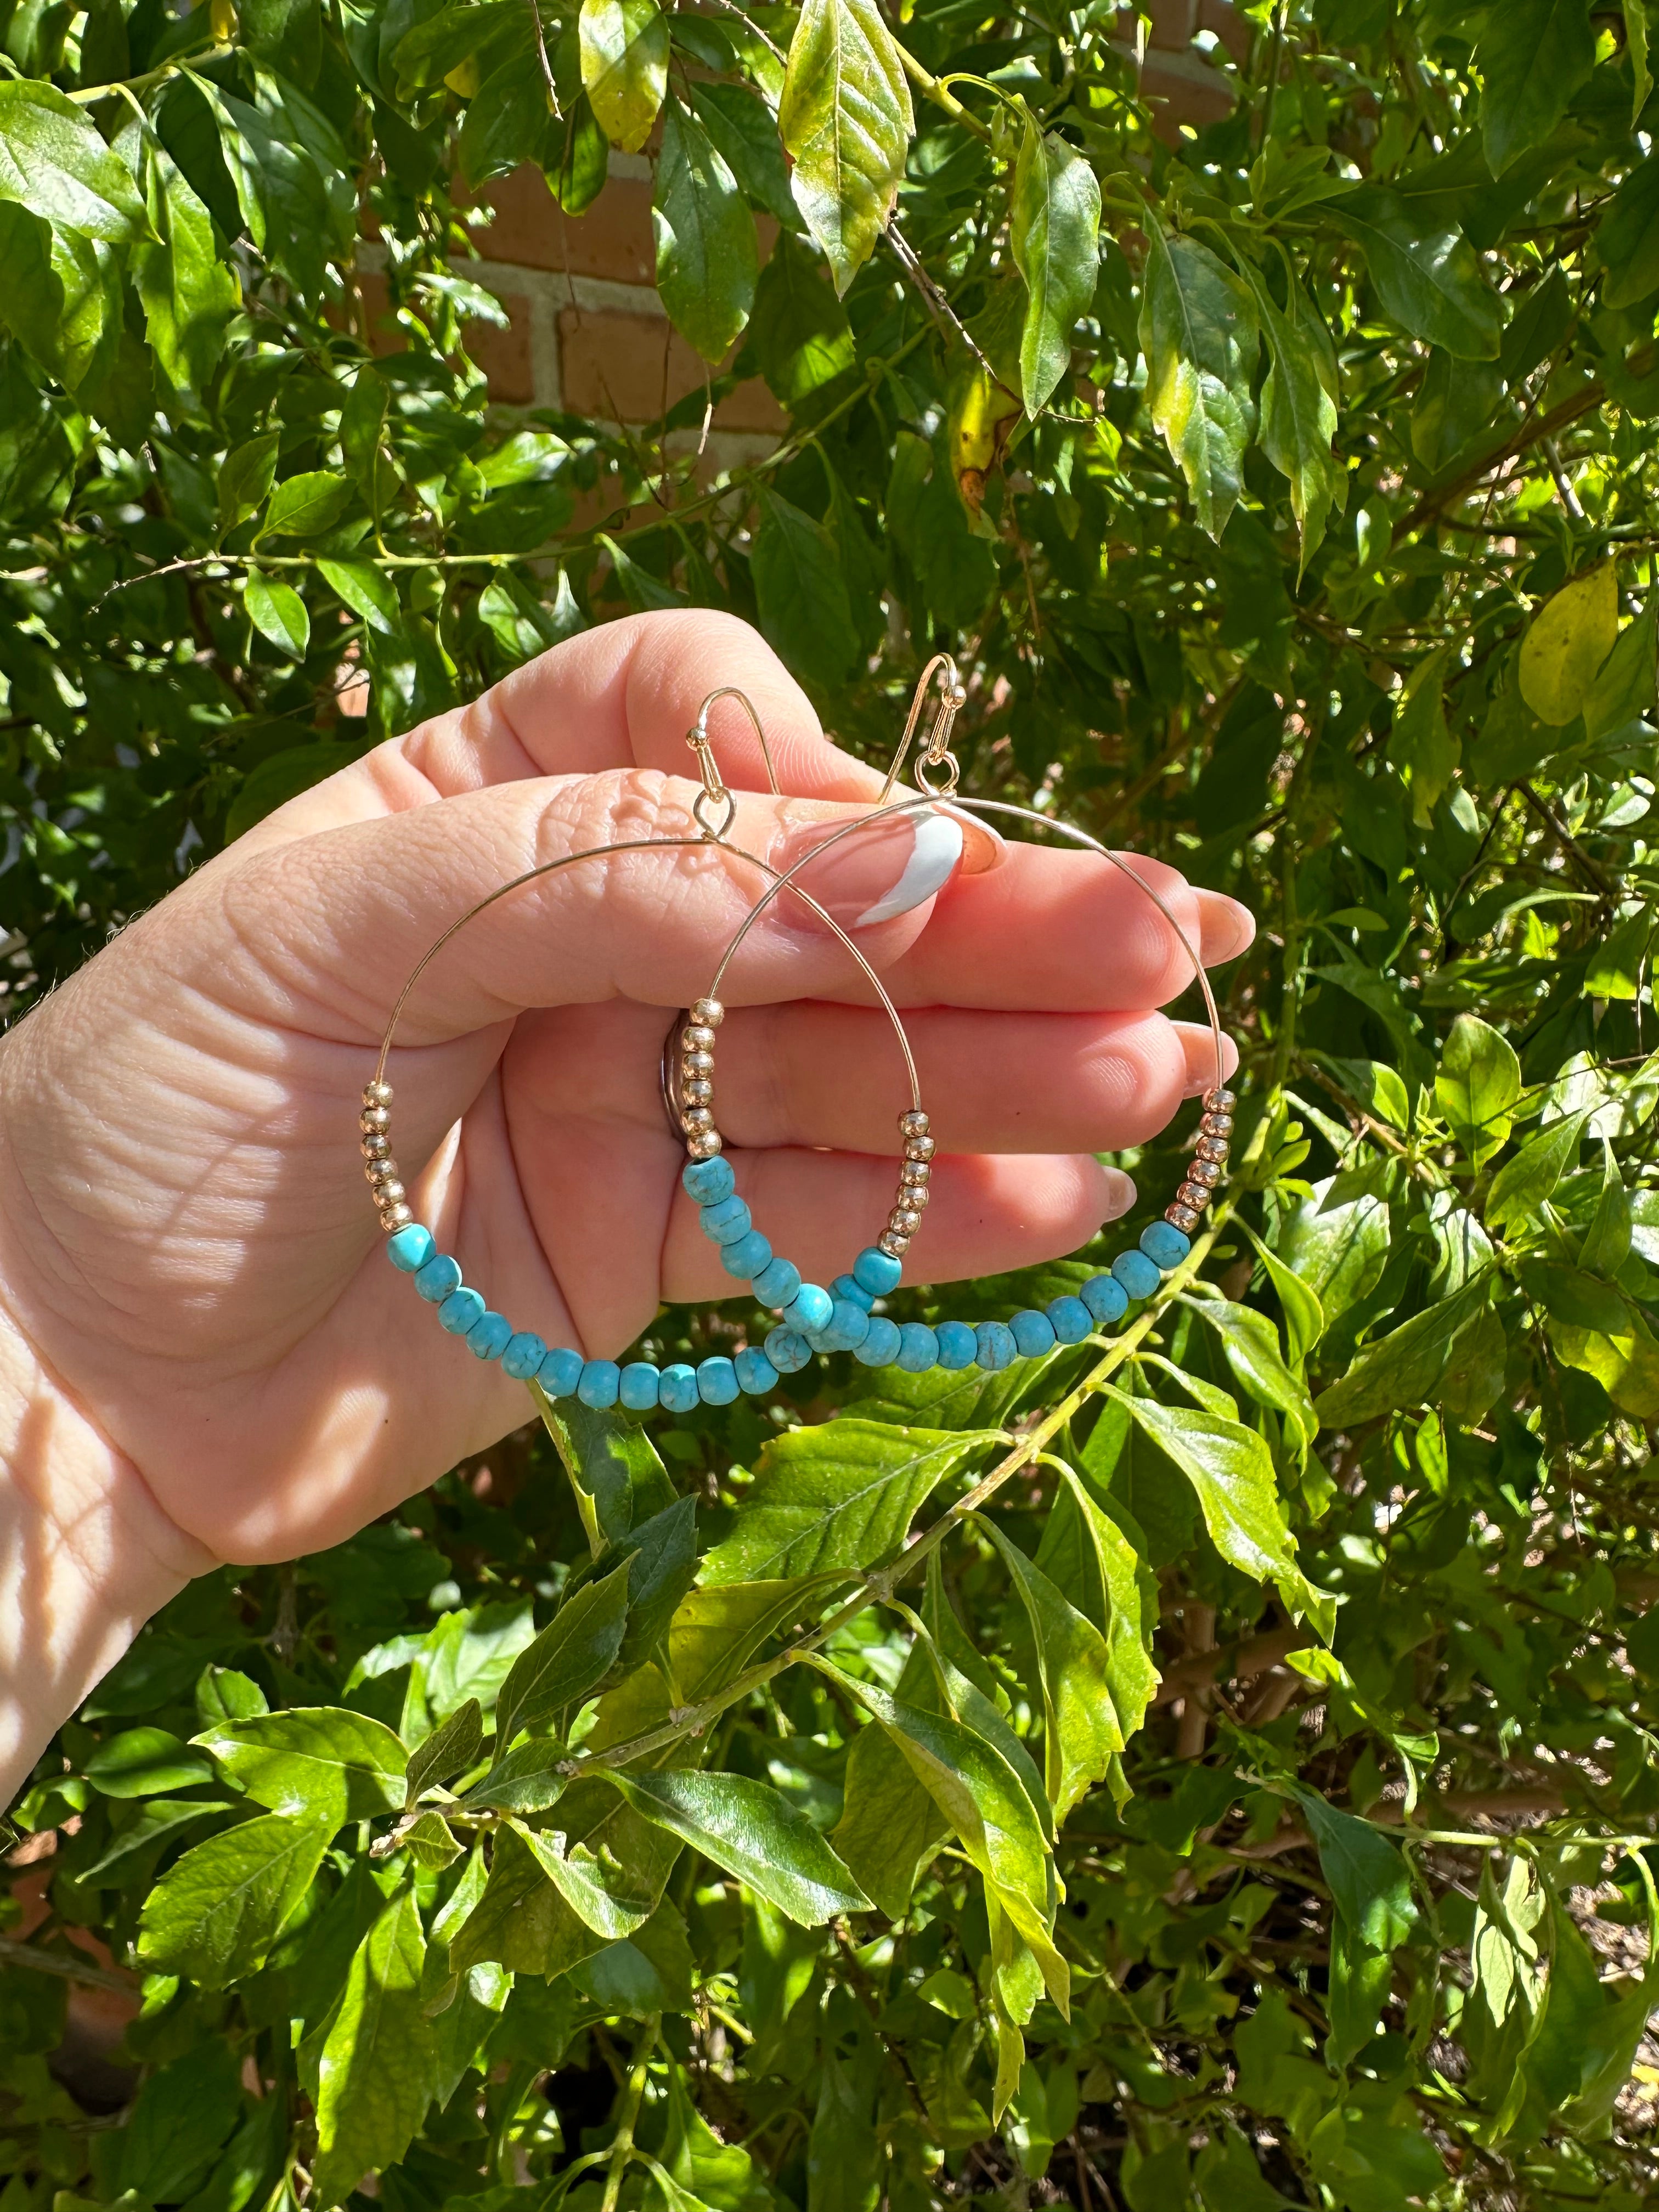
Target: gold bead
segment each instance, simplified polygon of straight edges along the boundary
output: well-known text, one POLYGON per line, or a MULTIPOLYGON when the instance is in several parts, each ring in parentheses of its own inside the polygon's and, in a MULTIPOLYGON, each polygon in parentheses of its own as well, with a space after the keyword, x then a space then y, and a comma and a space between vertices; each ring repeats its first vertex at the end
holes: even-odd
POLYGON ((1176 1192, 1176 1199, 1181 1204, 1200 1211, 1208 1205, 1212 1194, 1205 1187, 1188 1182, 1183 1182, 1176 1192))
POLYGON ((1229 1147, 1224 1139, 1201 1136, 1195 1148, 1196 1156, 1199 1159, 1224 1165, 1228 1157, 1229 1147))
POLYGON ((365 1170, 367 1179, 372 1186, 378 1186, 399 1177, 400 1171, 395 1159, 389 1156, 369 1162, 365 1170))
POLYGON ((723 1020, 725 1010, 720 1001, 709 997, 704 997, 696 1000, 690 1010, 690 1021, 696 1026, 716 1029, 723 1020))
POLYGON ((682 1059, 683 1073, 688 1077, 712 1075, 714 1065, 712 1054, 703 1050, 690 1050, 684 1053, 682 1059))
POLYGON ((695 1078, 685 1080, 681 1085, 684 1102, 689 1105, 706 1104, 712 1101, 714 1091, 713 1083, 702 1078, 695 1078))
POLYGON ((711 1129, 688 1133, 687 1147, 689 1156, 695 1160, 702 1160, 718 1156, 722 1150, 723 1141, 717 1131, 711 1129))
POLYGON ((905 1188, 919 1188, 927 1184, 931 1176, 931 1164, 925 1161, 911 1161, 907 1159, 901 1170, 901 1184, 905 1188))
POLYGON ((364 1108, 360 1115, 360 1127, 365 1133, 384 1133, 389 1128, 390 1116, 388 1110, 383 1106, 375 1105, 364 1108))
POLYGON ((388 1180, 379 1187, 376 1194, 377 1204, 383 1208, 402 1205, 406 1196, 404 1187, 401 1181, 394 1177, 388 1180))
POLYGON ((683 1114, 682 1119, 684 1127, 689 1133, 698 1134, 709 1131, 714 1127, 712 1113, 707 1107, 691 1107, 683 1114))
POLYGON ((362 1097, 365 1106, 389 1106, 393 1097, 392 1086, 385 1082, 373 1081, 364 1086, 362 1097))
POLYGON ((1203 1105, 1206 1111, 1231 1112, 1237 1104, 1237 1095, 1230 1090, 1223 1088, 1214 1088, 1204 1094, 1203 1105))
POLYGON ((681 1042, 684 1050, 689 1053, 696 1051, 706 1052, 711 1051, 715 1042, 715 1033, 712 1028, 705 1024, 692 1024, 685 1027, 681 1033, 681 1042))
POLYGON ((908 1249, 909 1237, 889 1228, 877 1239, 878 1249, 889 1256, 897 1259, 902 1257, 908 1249))
POLYGON ((380 1218, 383 1230, 389 1233, 409 1224, 414 1218, 410 1208, 404 1203, 399 1202, 384 1206, 380 1209, 380 1218))
POLYGON ((1188 1166, 1186 1180, 1212 1189, 1221 1180, 1222 1170, 1215 1163, 1206 1160, 1195 1160, 1188 1166))
POLYGON ((927 1134, 930 1126, 930 1116, 922 1109, 914 1109, 904 1112, 899 1116, 898 1126, 902 1133, 908 1138, 921 1138, 927 1134))
POLYGON ((908 1161, 924 1162, 933 1159, 936 1151, 936 1141, 930 1134, 908 1138, 903 1149, 903 1156, 908 1161))
POLYGON ((390 1152, 389 1137, 385 1133, 368 1133, 362 1137, 360 1148, 366 1160, 374 1160, 386 1158, 390 1152))
POLYGON ((1206 1113, 1201 1118, 1200 1127, 1200 1134, 1223 1139, 1230 1139, 1234 1130, 1234 1117, 1229 1113, 1206 1113))
POLYGON ((898 1194, 896 1202, 899 1206, 916 1210, 925 1208, 931 1197, 930 1190, 924 1185, 906 1185, 902 1187, 898 1194))
POLYGON ((921 1225, 920 1212, 909 1207, 897 1206, 890 1213, 888 1227, 894 1232, 908 1237, 914 1235, 921 1225))
POLYGON ((1184 1234, 1189 1236, 1200 1226, 1201 1217, 1198 1211, 1177 1201, 1166 1207, 1165 1219, 1184 1234))

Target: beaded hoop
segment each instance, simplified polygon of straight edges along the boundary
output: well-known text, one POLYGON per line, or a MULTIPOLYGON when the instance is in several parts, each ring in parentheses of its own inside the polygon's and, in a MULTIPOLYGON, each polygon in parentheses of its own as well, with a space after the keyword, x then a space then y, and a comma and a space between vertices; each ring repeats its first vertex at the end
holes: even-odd
POLYGON ((951 657, 939 654, 925 669, 879 802, 869 812, 831 832, 784 872, 729 842, 737 800, 720 776, 707 730, 708 711, 721 696, 736 698, 755 724, 773 793, 779 793, 765 732, 747 696, 730 686, 709 694, 687 739, 698 757, 702 785, 693 803, 696 836, 626 841, 562 856, 511 879, 458 918, 421 958, 392 1008, 360 1115, 361 1146, 391 1261, 475 1355, 555 1398, 574 1395, 588 1407, 680 1412, 768 1393, 817 1355, 845 1351, 871 1367, 998 1369, 1082 1340, 1119 1320, 1188 1256, 1192 1237, 1225 1174, 1236 1099, 1223 1080, 1224 1051, 1218 1011, 1199 954, 1159 894, 1127 862, 1080 830, 1008 801, 960 797, 949 731, 965 695, 951 657), (874 969, 844 930, 793 878, 830 847, 878 822, 940 805, 1026 820, 1096 854, 1127 876, 1159 909, 1189 958, 1206 1003, 1216 1058, 1216 1083, 1206 1091, 1195 1154, 1166 1213, 1078 1292, 1000 1322, 898 1324, 874 1309, 901 1281, 903 1261, 927 1206, 935 1144, 903 1022, 874 969), (692 1365, 593 1360, 514 1325, 494 1310, 413 1215, 390 1142, 392 1091, 385 1074, 398 1020, 427 966, 462 927, 501 898, 560 867, 629 851, 711 845, 750 863, 769 880, 721 957, 708 994, 675 1018, 664 1044, 662 1093, 670 1123, 689 1153, 681 1179, 727 1273, 779 1317, 763 1343, 692 1365), (750 930, 786 889, 808 906, 841 943, 873 988, 896 1032, 909 1079, 910 1104, 897 1118, 902 1155, 895 1203, 879 1235, 828 1288, 807 1282, 752 1224, 714 1119, 714 1080, 723 980, 750 930), (933 679, 940 695, 915 773, 921 794, 891 800, 933 679))

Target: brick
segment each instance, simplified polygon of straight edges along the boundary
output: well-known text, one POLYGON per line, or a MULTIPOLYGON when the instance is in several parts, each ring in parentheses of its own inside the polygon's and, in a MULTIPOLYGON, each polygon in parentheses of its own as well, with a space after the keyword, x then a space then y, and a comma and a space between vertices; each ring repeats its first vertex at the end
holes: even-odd
MULTIPOLYGON (((666 349, 666 398, 669 407, 703 385, 705 368, 696 351, 660 317, 566 309, 558 318, 563 404, 570 411, 629 423, 656 420, 663 410, 666 349)), ((728 395, 714 412, 715 428, 781 434, 785 417, 763 382, 750 379, 728 395)))
POLYGON ((655 255, 651 219, 651 185, 643 179, 611 179, 585 216, 571 219, 558 207, 539 169, 527 165, 488 188, 485 197, 493 210, 490 222, 473 231, 479 252, 488 258, 524 267, 635 283, 654 281, 655 255))
POLYGON ((480 321, 465 325, 466 347, 487 377, 491 400, 501 404, 528 405, 536 400, 530 325, 532 306, 526 295, 506 292, 499 295, 512 320, 505 329, 480 321))
POLYGON ((1157 53, 1149 50, 1142 70, 1140 89, 1152 111, 1153 132, 1168 143, 1178 143, 1181 125, 1188 125, 1198 130, 1224 118, 1233 112, 1234 96, 1229 82, 1221 71, 1194 52, 1157 53))

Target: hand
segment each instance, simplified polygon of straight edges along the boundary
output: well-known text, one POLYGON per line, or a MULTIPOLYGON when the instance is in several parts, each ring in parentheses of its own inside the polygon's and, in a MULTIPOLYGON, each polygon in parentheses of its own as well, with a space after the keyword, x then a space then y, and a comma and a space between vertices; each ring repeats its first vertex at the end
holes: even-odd
MULTIPOLYGON (((471 903, 539 860, 618 838, 693 836, 688 728, 711 689, 741 685, 765 721, 785 799, 772 799, 748 719, 728 701, 711 718, 719 763, 741 797, 732 839, 781 866, 875 798, 882 779, 824 739, 808 702, 760 639, 729 617, 691 612, 643 616, 585 634, 294 800, 198 872, 30 1014, 0 1047, 0 1453, 10 1479, 0 1613, 18 1615, 19 1651, 50 1650, 39 1694, 59 1717, 181 1581, 218 1560, 276 1559, 334 1543, 526 1419, 526 1391, 447 1335, 385 1259, 359 1157, 356 1114, 389 1008, 420 955, 471 903)), ((678 1181, 684 1154, 663 1123, 657 1062, 672 1012, 699 996, 764 878, 708 847, 638 852, 560 871, 507 897, 457 935, 416 991, 392 1054, 393 1136, 416 1215, 514 1324, 598 1357, 617 1352, 670 1301, 732 1293, 678 1181)), ((937 1279, 1011 1267, 1073 1249, 1133 1200, 1127 1179, 1091 1156, 1144 1139, 1214 1075, 1209 1033, 1154 1011, 1191 981, 1188 961, 1150 900, 1096 858, 903 821, 844 842, 802 878, 882 971, 908 1023, 942 1156, 909 1273, 937 1279)), ((756 1221, 810 1279, 828 1280, 874 1235, 891 1202, 903 1073, 890 1028, 840 945, 802 903, 780 899, 751 933, 726 985, 716 1107, 756 1221)), ((1253 931, 1242 908, 1140 860, 1208 962, 1243 951, 1253 931)))

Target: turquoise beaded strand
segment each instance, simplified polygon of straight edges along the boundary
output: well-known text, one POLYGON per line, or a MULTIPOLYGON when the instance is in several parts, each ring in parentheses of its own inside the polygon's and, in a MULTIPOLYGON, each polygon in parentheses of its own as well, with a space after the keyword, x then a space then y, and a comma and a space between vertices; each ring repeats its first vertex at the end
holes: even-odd
POLYGON ((804 1281, 795 1264, 775 1253, 739 1195, 712 1116, 713 1042, 724 1009, 709 1000, 699 1001, 682 1036, 685 1057, 700 1060, 691 1079, 706 1088, 687 1102, 688 1161, 681 1179, 727 1273, 780 1317, 763 1344, 692 1364, 592 1360, 514 1326, 464 1281, 459 1265, 410 1214, 389 1147, 391 1086, 377 1082, 364 1091, 363 1147, 393 1267, 412 1277, 417 1294, 436 1306, 439 1325, 514 1379, 536 1383, 550 1399, 574 1396, 589 1407, 681 1413, 771 1394, 783 1375, 803 1370, 815 1356, 845 1351, 871 1368, 895 1366, 906 1371, 1000 1370, 1110 1328, 1188 1257, 1193 1233, 1223 1176, 1232 1128, 1233 1092, 1218 1086, 1206 1093, 1196 1153, 1174 1203, 1102 1273, 1043 1309, 1019 1311, 1010 1322, 897 1323, 873 1308, 901 1282, 903 1251, 920 1221, 933 1146, 927 1114, 913 1108, 900 1117, 907 1175, 886 1228, 828 1288, 804 1281))

